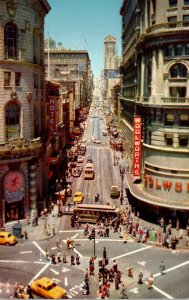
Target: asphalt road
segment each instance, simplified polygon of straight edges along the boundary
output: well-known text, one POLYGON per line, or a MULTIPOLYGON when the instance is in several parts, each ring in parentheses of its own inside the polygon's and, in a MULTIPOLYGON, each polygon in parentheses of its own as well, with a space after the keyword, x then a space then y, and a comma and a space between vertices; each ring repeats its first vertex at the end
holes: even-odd
MULTIPOLYGON (((95 264, 95 276, 90 276, 90 295, 86 296, 82 294, 82 286, 84 282, 84 271, 89 265, 89 258, 94 255, 94 242, 92 242, 84 235, 83 226, 78 230, 71 228, 70 223, 70 216, 63 216, 59 233, 61 252, 66 251, 68 264, 59 263, 54 265, 45 260, 45 248, 50 249, 50 254, 57 253, 57 247, 56 242, 57 236, 50 239, 36 242, 28 240, 22 240, 16 245, 11 247, 5 246, 0 246, 0 297, 9 299, 14 295, 14 284, 18 282, 26 285, 35 279, 44 276, 52 278, 61 286, 67 290, 69 299, 88 298, 98 298, 98 262, 102 257, 103 247, 106 247, 109 263, 108 267, 112 267, 113 259, 117 259, 118 267, 122 273, 122 280, 125 284, 128 290, 128 297, 131 299, 142 299, 140 298, 158 299, 162 298, 166 299, 189 298, 189 292, 188 278, 189 270, 189 260, 188 251, 180 250, 175 251, 155 246, 133 242, 132 238, 126 245, 119 237, 118 233, 110 232, 110 237, 106 238, 96 237, 95 250, 96 259, 95 264), (80 255, 81 261, 81 265, 70 266, 70 257, 72 253, 80 255), (74 250, 66 250, 66 240, 68 236, 74 238, 75 244, 74 250), (148 290, 145 282, 151 273, 154 277, 154 289, 148 290), (127 268, 129 264, 132 264, 134 271, 134 278, 127 277, 127 268), (144 275, 144 282, 141 286, 137 284, 138 275, 141 270, 144 275), (163 259, 166 269, 166 274, 161 276, 159 266, 163 259)), ((108 145, 108 137, 102 137, 102 130, 105 125, 105 121, 98 118, 93 118, 88 121, 86 136, 88 140, 87 149, 87 153, 91 153, 95 164, 95 179, 90 181, 83 180, 83 174, 78 178, 74 178, 73 185, 73 191, 83 191, 85 195, 85 203, 94 203, 94 197, 97 192, 100 194, 101 203, 105 203, 119 200, 111 200, 109 196, 110 186, 120 182, 113 171, 111 151, 108 145), (102 142, 100 145, 91 143, 90 138, 95 134, 102 142)), ((110 298, 115 299, 120 298, 120 291, 116 290, 113 282, 110 289, 110 298)))

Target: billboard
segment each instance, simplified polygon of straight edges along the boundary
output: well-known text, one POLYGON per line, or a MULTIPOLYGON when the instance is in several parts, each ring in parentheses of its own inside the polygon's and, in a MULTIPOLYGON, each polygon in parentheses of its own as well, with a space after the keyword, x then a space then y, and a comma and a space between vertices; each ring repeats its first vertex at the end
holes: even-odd
POLYGON ((140 176, 141 168, 141 153, 142 151, 141 146, 142 128, 142 118, 139 116, 134 116, 134 138, 133 136, 134 141, 133 158, 133 176, 140 176))

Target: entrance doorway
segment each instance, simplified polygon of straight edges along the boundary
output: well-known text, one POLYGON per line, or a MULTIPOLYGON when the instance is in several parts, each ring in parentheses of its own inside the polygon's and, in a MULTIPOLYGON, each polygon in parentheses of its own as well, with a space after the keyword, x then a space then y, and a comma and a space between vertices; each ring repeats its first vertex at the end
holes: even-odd
POLYGON ((5 207, 6 215, 5 213, 6 222, 14 221, 16 220, 23 219, 24 217, 23 200, 22 201, 11 203, 7 203, 7 201, 5 207))

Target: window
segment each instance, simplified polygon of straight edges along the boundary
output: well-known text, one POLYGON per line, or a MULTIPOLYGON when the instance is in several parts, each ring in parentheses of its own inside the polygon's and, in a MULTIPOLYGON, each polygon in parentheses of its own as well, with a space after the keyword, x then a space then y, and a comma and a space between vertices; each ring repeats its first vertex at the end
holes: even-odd
POLYGON ((11 102, 6 106, 5 110, 6 120, 6 125, 15 125, 19 123, 19 114, 20 110, 18 105, 15 103, 11 102))
POLYGON ((38 74, 33 74, 34 86, 35 89, 38 89, 38 74))
POLYGON ((15 75, 15 86, 21 86, 21 73, 20 72, 16 72, 15 75))
POLYGON ((175 56, 181 56, 183 51, 183 45, 179 44, 177 44, 175 48, 175 56))
POLYGON ((5 59, 17 59, 18 57, 17 58, 18 50, 17 52, 18 34, 18 30, 16 25, 10 22, 6 24, 4 29, 4 33, 5 51, 5 59))
POLYGON ((172 146, 173 144, 173 136, 169 134, 166 134, 165 137, 165 141, 167 146, 172 146))
POLYGON ((173 114, 166 114, 165 119, 165 125, 172 126, 173 126, 175 118, 175 115, 173 114))
POLYGON ((179 136, 179 145, 182 147, 187 147, 188 145, 189 136, 185 135, 187 136, 184 135, 183 136, 179 136))
POLYGON ((179 117, 179 126, 184 126, 187 127, 185 126, 189 127, 189 114, 181 114, 179 117))
POLYGON ((169 0, 169 5, 170 7, 174 7, 177 6, 177 0, 169 0))
POLYGON ((10 86, 11 82, 11 72, 4 72, 4 87, 10 86))
POLYGON ((189 44, 186 44, 185 47, 185 55, 189 55, 189 44))
POLYGON ((170 96, 173 97, 177 98, 180 97, 186 97, 186 87, 171 87, 170 90, 170 96))
POLYGON ((180 64, 176 64, 171 67, 170 72, 170 78, 186 78, 187 76, 187 67, 186 69, 185 65, 178 63, 180 64))
POLYGON ((170 57, 174 56, 173 55, 173 47, 171 46, 169 46, 165 48, 165 56, 170 57))
POLYGON ((171 23, 177 22, 177 16, 171 16, 173 17, 168 17, 168 22, 171 23))
POLYGON ((189 21, 189 15, 183 15, 183 21, 189 21))
POLYGON ((184 5, 189 5, 189 0, 184 0, 184 5))

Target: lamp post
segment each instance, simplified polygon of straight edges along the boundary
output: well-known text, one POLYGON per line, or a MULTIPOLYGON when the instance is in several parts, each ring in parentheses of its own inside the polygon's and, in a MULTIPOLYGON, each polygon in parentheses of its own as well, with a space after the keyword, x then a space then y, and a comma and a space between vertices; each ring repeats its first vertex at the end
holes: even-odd
POLYGON ((56 184, 58 192, 58 200, 59 212, 60 212, 61 198, 60 192, 62 188, 63 179, 62 181, 62 179, 58 180, 60 179, 56 179, 56 184))
POLYGON ((116 147, 115 138, 113 142, 114 158, 114 166, 116 166, 116 147))
POLYGON ((119 167, 120 167, 120 172, 121 180, 121 184, 120 199, 120 203, 122 206, 123 202, 123 181, 126 167, 124 162, 122 160, 122 162, 119 167))

